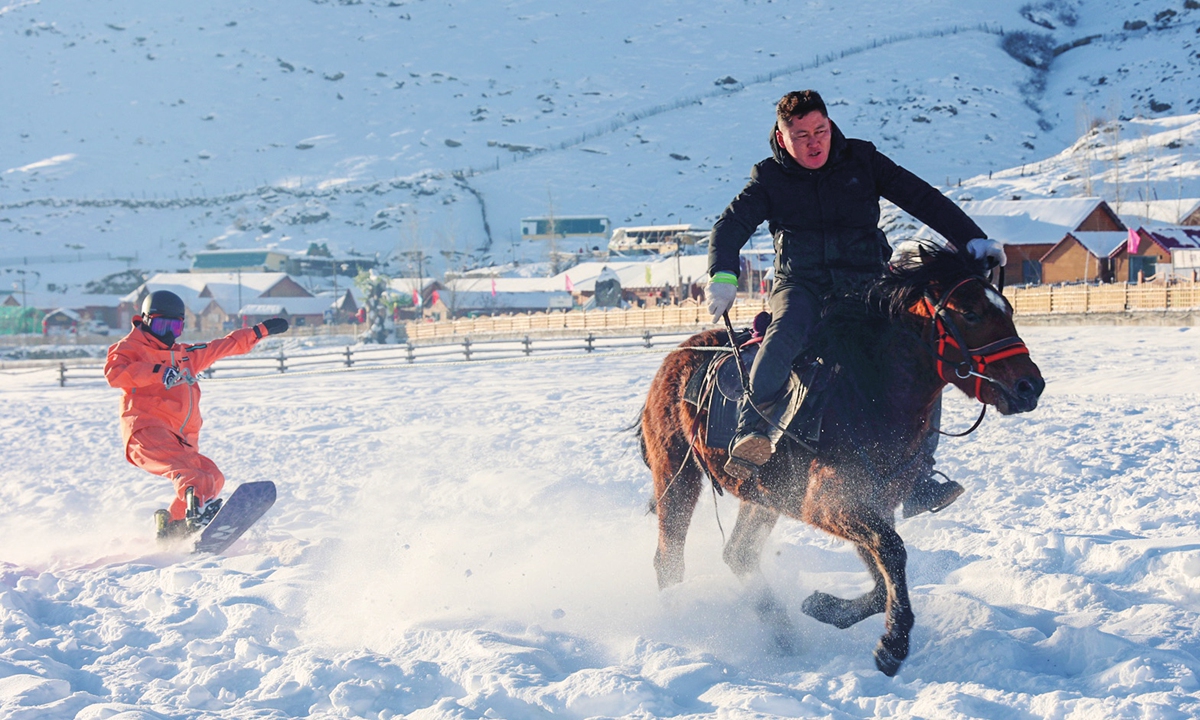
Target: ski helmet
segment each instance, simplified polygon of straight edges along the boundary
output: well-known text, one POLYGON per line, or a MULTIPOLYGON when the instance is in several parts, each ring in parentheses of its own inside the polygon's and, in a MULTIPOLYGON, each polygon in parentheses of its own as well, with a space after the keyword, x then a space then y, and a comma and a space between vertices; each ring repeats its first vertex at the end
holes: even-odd
POLYGON ((173 292, 162 290, 151 292, 143 301, 141 314, 145 320, 151 317, 161 317, 177 319, 183 319, 185 315, 185 307, 181 298, 173 292))
POLYGON ((182 333, 185 314, 185 309, 182 299, 171 291, 154 291, 143 301, 141 323, 144 330, 170 347, 182 333))

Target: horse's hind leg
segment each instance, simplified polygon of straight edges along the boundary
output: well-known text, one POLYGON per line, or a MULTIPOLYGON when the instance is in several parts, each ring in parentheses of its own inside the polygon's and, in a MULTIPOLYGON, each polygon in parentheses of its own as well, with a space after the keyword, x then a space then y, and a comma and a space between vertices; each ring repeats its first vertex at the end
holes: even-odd
POLYGON ((779 516, 779 512, 744 499, 740 505, 737 519, 723 553, 724 560, 738 577, 749 586, 754 597, 754 608, 760 619, 771 628, 773 637, 780 650, 788 654, 793 651, 794 628, 784 608, 760 574, 760 560, 763 547, 779 516))
POLYGON ((659 588, 663 589, 682 581, 684 574, 684 546, 689 525, 700 493, 702 474, 694 459, 685 452, 677 453, 666 451, 651 460, 651 469, 654 477, 655 505, 658 521, 658 544, 654 560, 659 588))
POLYGON ((751 574, 758 571, 762 551, 768 537, 779 517, 779 512, 762 505, 743 500, 740 504, 737 519, 723 553, 724 560, 739 579, 744 579, 751 574))

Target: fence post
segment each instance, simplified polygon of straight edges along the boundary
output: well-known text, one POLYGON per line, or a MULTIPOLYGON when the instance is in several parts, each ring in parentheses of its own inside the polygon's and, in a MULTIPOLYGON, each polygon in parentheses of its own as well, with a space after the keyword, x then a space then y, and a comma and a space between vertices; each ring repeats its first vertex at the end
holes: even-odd
POLYGON ((60 362, 59 371, 59 379, 60 387, 64 387, 66 380, 66 367, 65 362, 60 362))
POLYGON ((652 336, 650 330, 645 330, 643 334, 643 338, 645 342, 645 347, 650 348, 652 347, 651 340, 652 336))
POLYGON ((407 361, 411 364, 415 361, 415 348, 411 341, 406 343, 406 357, 407 361))
POLYGON ((462 345, 463 344, 465 359, 469 361, 472 353, 470 348, 471 344, 471 340, 469 336, 464 338, 462 345))
POLYGON ((530 356, 532 352, 531 346, 532 342, 529 336, 525 334, 523 341, 524 349, 524 353, 526 356, 530 356))
POLYGON ((352 356, 352 351, 350 347, 351 346, 347 346, 344 353, 346 358, 345 363, 346 367, 352 367, 353 363, 352 356))
POLYGON ((586 339, 586 350, 589 354, 594 351, 594 341, 595 339, 593 333, 589 332, 589 333, 586 339))
POLYGON ((278 358, 279 366, 278 371, 283 374, 286 370, 284 350, 281 348, 279 352, 278 358))

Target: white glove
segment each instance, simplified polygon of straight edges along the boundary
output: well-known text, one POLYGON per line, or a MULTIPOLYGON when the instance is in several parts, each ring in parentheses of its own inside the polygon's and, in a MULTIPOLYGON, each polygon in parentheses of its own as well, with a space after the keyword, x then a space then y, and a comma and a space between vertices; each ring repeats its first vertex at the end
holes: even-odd
POLYGON ((179 384, 186 381, 185 377, 181 375, 175 366, 167 366, 162 373, 162 381, 165 388, 170 389, 179 384))
POLYGON ((967 244, 967 250, 975 257, 979 259, 990 259, 989 269, 999 266, 1002 267, 1007 264, 1007 259, 1002 244, 994 240, 982 238, 970 240, 967 244))
POLYGON ((712 314, 714 323, 718 322, 725 313, 732 307, 737 295, 737 277, 730 272, 717 272, 709 281, 706 290, 707 309, 712 314))

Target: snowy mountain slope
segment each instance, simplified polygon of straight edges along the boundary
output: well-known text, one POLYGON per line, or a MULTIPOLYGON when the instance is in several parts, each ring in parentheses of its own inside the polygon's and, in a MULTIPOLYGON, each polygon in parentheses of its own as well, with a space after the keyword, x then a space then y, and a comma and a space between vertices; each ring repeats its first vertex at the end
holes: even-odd
POLYGON ((209 3, 194 7, 46 0, 0 7, 0 82, 17 103, 0 118, 6 148, 0 170, 0 258, 105 253, 137 260, 34 265, 47 280, 72 286, 134 263, 146 270, 185 268, 188 254, 207 246, 305 248, 311 240, 328 239, 340 250, 382 254, 422 248, 438 267, 462 262, 437 250, 504 259, 544 255, 544 246, 520 246, 518 220, 531 214, 606 214, 617 224, 677 221, 707 224, 739 189, 751 164, 765 155, 773 102, 787 90, 812 85, 827 95, 834 118, 851 134, 870 138, 901 162, 939 185, 1033 162, 1066 148, 1083 130, 1076 117, 1195 112, 1197 10, 1164 2, 1062 2, 808 3, 801 7, 765 2, 560 4, 541 0, 501 3, 417 1, 209 3), (1089 44, 1052 54, 1088 37, 1089 44))
POLYGON ((1061 153, 1036 163, 995 173, 990 177, 974 178, 951 190, 950 195, 959 199, 976 198, 1101 196, 1118 212, 1144 222, 1171 223, 1166 218, 1176 218, 1191 207, 1188 200, 1200 196, 1200 113, 1166 118, 1117 120, 1098 125, 1061 153), (1166 214, 1156 213, 1146 201, 1165 203, 1166 214))
MULTIPOLYGON (((206 382, 204 447, 234 483, 269 478, 280 484, 280 501, 227 558, 197 558, 153 548, 149 515, 167 496, 166 483, 127 466, 120 454, 115 391, 97 383, 58 388, 51 372, 0 373, 0 680, 0 718, 153 718, 414 717, 1047 717, 1178 718, 1200 713, 1200 507, 1193 490, 1200 476, 1194 328, 1028 328, 1022 332, 1049 382, 1040 408, 1030 415, 990 419, 970 438, 943 440, 938 466, 968 486, 968 494, 944 513, 903 522, 917 622, 912 656, 894 680, 878 674, 869 656, 882 626, 876 618, 842 632, 801 615, 798 605, 815 588, 846 594, 862 591, 868 577, 847 545, 792 521, 780 521, 765 551, 764 572, 798 625, 798 654, 779 655, 751 617, 747 597, 719 557, 736 510, 731 499, 703 496, 690 532, 685 583, 659 594, 653 575, 654 519, 644 513, 650 480, 628 430, 661 354, 443 366, 206 382)), ((975 406, 956 393, 947 401, 946 426, 963 430, 974 418, 975 406)))

